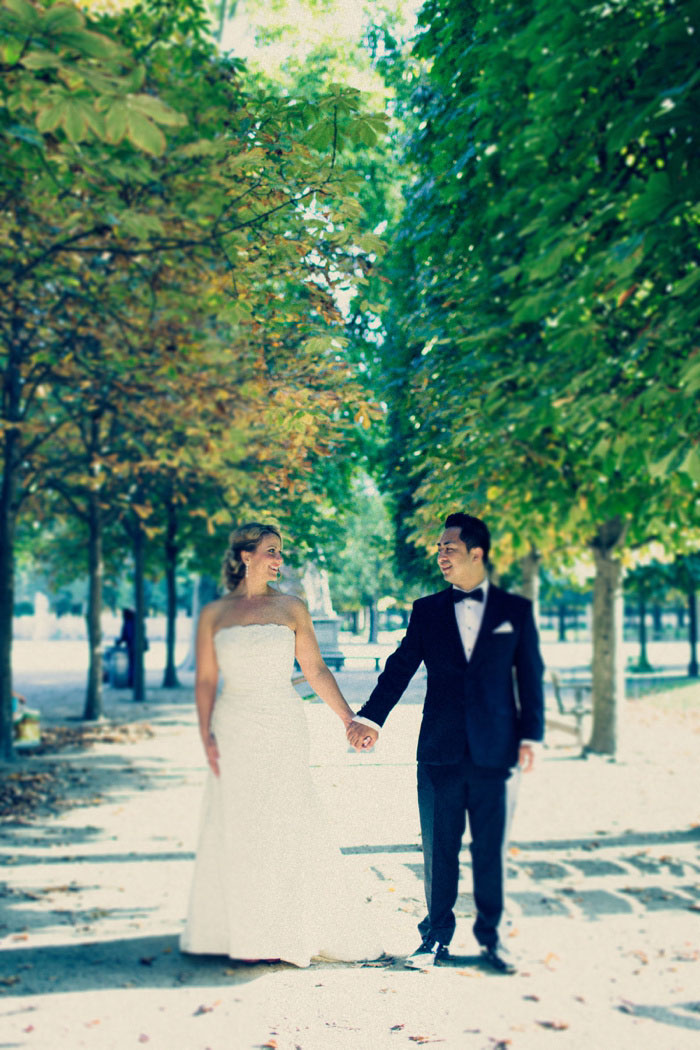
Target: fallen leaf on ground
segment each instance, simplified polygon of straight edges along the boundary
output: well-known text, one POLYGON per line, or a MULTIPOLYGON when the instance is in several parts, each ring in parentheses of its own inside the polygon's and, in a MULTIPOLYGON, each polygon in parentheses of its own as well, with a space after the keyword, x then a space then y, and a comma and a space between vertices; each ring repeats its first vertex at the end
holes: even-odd
POLYGON ((544 1021, 539 1020, 535 1023, 546 1029, 560 1031, 565 1030, 569 1028, 569 1023, 560 1020, 544 1021))

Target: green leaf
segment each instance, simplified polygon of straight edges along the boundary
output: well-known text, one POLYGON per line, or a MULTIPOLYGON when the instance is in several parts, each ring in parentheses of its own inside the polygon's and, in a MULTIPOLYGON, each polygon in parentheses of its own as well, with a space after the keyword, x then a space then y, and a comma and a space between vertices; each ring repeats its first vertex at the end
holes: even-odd
POLYGON ((695 286, 700 280, 700 266, 696 266, 693 270, 680 280, 673 285, 672 295, 676 296, 683 295, 695 286))
POLYGON ((664 478, 668 476, 671 464, 678 454, 675 448, 660 460, 649 463, 649 473, 651 477, 655 479, 664 478))
POLYGON ((59 102, 42 110, 39 110, 36 117, 36 125, 39 131, 43 133, 50 132, 56 129, 62 121, 63 115, 63 103, 59 102))
POLYGON ((530 272, 530 276, 536 280, 549 278, 558 271, 564 259, 572 253, 576 245, 569 240, 563 240, 550 248, 544 256, 531 267, 530 272))
POLYGON ((39 69, 54 68, 61 65, 61 59, 53 52, 41 50, 34 50, 23 56, 21 64, 28 69, 39 69))
POLYGON ((128 61, 128 52, 114 41, 103 35, 88 30, 61 32, 59 39, 62 45, 76 49, 83 55, 88 57, 110 61, 119 59, 128 61))
POLYGON ((121 101, 115 101, 110 107, 105 118, 105 133, 106 139, 109 143, 116 144, 122 141, 127 132, 127 126, 128 110, 126 104, 121 101))
POLYGON ((693 481, 700 484, 700 453, 696 447, 689 450, 679 469, 689 474, 693 481))
POLYGON ((662 171, 651 175, 644 190, 629 208, 629 218, 643 224, 657 219, 670 209, 678 206, 680 202, 678 193, 674 188, 667 173, 662 171))
POLYGON ((204 139, 200 139, 195 142, 188 143, 178 149, 177 154, 184 157, 197 157, 214 156, 223 154, 230 149, 230 144, 222 140, 204 139))
POLYGON ((183 114, 176 111, 166 104, 160 99, 147 94, 129 95, 128 104, 130 111, 140 113, 156 123, 168 126, 182 126, 187 123, 187 119, 183 114))
POLYGON ((373 233, 366 233, 355 239, 355 243, 365 252, 374 253, 379 256, 383 255, 386 250, 387 244, 379 236, 373 233))
POLYGON ((80 101, 67 99, 63 104, 63 109, 62 124, 69 140, 73 142, 78 142, 83 140, 86 136, 88 132, 88 123, 86 119, 85 112, 86 107, 84 103, 80 101))
POLYGON ((166 146, 165 136, 153 122, 139 113, 129 110, 127 120, 127 132, 130 142, 139 149, 154 156, 160 156, 164 153, 166 146))
POLYGON ((149 213, 132 210, 126 210, 118 213, 117 219, 119 226, 131 235, 143 239, 148 239, 150 234, 163 235, 165 231, 162 223, 158 217, 149 213))
POLYGON ((70 30, 81 29, 84 25, 84 18, 78 9, 74 6, 62 3, 57 3, 44 13, 41 19, 41 29, 50 33, 60 33, 64 30, 70 30))
POLYGON ((325 150, 332 144, 334 136, 334 128, 332 123, 326 122, 315 125, 305 136, 304 141, 309 147, 319 150, 325 150))
POLYGON ((684 394, 691 395, 695 393, 700 387, 700 359, 694 359, 687 370, 682 374, 681 383, 684 389, 684 394))
POLYGON ((39 14, 34 7, 25 0, 3 0, 3 6, 17 16, 26 24, 32 27, 36 26, 39 21, 39 14))

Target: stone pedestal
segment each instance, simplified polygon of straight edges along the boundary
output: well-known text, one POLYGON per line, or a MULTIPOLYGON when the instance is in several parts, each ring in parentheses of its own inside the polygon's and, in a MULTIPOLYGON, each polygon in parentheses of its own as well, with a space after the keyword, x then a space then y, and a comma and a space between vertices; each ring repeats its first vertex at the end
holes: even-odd
POLYGON ((344 657, 338 646, 338 635, 341 622, 341 618, 334 615, 313 614, 312 617, 314 629, 322 656, 327 665, 333 669, 340 670, 344 664, 344 657))

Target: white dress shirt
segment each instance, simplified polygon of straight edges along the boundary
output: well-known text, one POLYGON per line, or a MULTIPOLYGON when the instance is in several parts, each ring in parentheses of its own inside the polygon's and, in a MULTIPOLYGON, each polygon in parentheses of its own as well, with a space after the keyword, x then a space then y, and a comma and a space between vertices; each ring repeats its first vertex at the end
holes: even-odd
MULTIPOLYGON (((466 658, 469 662, 472 655, 481 624, 487 599, 489 584, 487 577, 477 586, 483 591, 483 601, 465 599, 455 604, 454 608, 459 632, 466 658)), ((454 586, 452 590, 463 591, 463 589, 454 586)))

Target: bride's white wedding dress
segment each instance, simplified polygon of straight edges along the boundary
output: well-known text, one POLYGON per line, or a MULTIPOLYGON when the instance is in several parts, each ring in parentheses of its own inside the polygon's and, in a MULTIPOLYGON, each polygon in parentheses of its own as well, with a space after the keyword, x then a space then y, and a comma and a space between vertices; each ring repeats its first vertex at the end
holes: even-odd
POLYGON ((308 729, 302 701, 291 683, 295 646, 294 631, 280 624, 255 624, 222 628, 215 635, 215 647, 224 685, 215 703, 211 725, 220 753, 220 777, 208 772, 201 818, 201 827, 186 927, 180 941, 183 952, 221 954, 240 959, 280 959, 305 967, 315 955, 345 960, 377 957, 382 952, 360 918, 344 880, 341 855, 330 841, 328 824, 310 775, 308 729))

